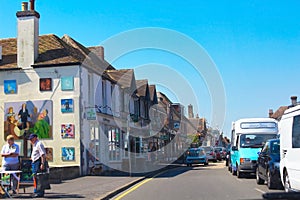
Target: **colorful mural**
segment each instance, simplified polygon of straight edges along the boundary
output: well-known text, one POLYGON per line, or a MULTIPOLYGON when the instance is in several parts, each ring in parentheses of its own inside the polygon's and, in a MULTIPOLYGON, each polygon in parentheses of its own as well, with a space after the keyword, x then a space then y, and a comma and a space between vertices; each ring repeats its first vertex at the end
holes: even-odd
POLYGON ((75 138, 74 125, 75 124, 62 124, 61 127, 61 134, 62 138, 75 138))
POLYGON ((75 148, 73 147, 63 147, 62 150, 62 160, 65 161, 74 161, 75 159, 75 148))
POLYGON ((25 136, 31 133, 37 134, 40 139, 47 138, 52 138, 52 126, 53 124, 52 119, 53 115, 52 111, 53 107, 53 104, 51 100, 40 100, 38 101, 9 102, 4 103, 4 120, 5 118, 4 125, 4 139, 10 134, 14 136, 16 140, 21 139, 25 136))

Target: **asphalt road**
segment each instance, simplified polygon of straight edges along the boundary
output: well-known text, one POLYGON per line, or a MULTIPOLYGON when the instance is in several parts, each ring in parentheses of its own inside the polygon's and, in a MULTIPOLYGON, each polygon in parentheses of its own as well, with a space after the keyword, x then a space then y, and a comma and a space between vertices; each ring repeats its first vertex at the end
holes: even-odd
POLYGON ((148 179, 114 198, 116 200, 122 199, 123 200, 136 200, 140 199, 145 200, 165 200, 170 199, 175 200, 188 199, 211 200, 223 200, 252 199, 250 200, 258 199, 262 199, 262 194, 269 191, 266 185, 256 185, 255 176, 239 179, 235 176, 232 176, 227 170, 223 162, 217 164, 212 163, 207 167, 202 166, 190 167, 182 167, 170 170, 152 179, 148 179))

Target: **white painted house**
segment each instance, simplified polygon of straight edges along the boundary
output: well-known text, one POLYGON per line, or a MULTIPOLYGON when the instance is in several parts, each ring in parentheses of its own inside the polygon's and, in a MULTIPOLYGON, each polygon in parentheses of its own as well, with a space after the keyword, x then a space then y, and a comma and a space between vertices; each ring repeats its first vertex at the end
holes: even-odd
POLYGON ((68 173, 63 173, 63 176, 74 176, 87 174, 96 162, 108 163, 111 159, 107 153, 109 148, 107 135, 116 133, 121 131, 112 119, 120 116, 119 106, 120 86, 104 73, 105 69, 114 70, 104 59, 103 47, 97 47, 87 48, 66 35, 61 38, 55 35, 39 35, 39 24, 40 14, 34 10, 29 10, 23 5, 23 11, 17 12, 18 28, 18 38, 0 39, 0 44, 2 51, 0 51, 0 89, 1 93, 0 104, 1 111, 0 118, 0 145, 4 145, 6 136, 10 134, 14 135, 17 143, 21 146, 23 156, 28 157, 30 153, 30 146, 24 138, 31 133, 36 133, 47 148, 47 157, 52 168, 68 169, 68 173), (23 103, 28 108, 22 109, 23 103), (24 118, 21 113, 25 113, 24 118))

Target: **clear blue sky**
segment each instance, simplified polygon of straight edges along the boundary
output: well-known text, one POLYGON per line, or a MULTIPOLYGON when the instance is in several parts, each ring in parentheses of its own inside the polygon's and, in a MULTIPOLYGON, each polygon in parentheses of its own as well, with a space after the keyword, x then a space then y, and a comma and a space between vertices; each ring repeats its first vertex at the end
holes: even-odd
MULTIPOLYGON (((87 46, 97 45, 111 36, 136 28, 151 27, 160 27, 174 30, 184 34, 198 42, 212 58, 221 74, 226 92, 226 118, 223 130, 228 135, 231 122, 243 117, 267 117, 269 107, 276 109, 282 105, 290 104, 289 96, 294 95, 300 96, 300 15, 300 1, 259 0, 255 1, 201 1, 197 0, 191 1, 139 1, 135 0, 119 1, 108 1, 92 0, 88 1, 70 0, 36 0, 36 8, 41 15, 40 24, 40 34, 54 33, 59 36, 67 34, 87 46)), ((165 52, 150 50, 148 51, 135 52, 124 56, 113 63, 116 68, 134 67, 149 63, 157 63, 171 67, 188 78, 197 94, 198 102, 189 102, 188 94, 182 100, 184 104, 193 103, 198 104, 197 112, 202 116, 211 118, 211 104, 209 92, 203 79, 195 77, 192 70, 187 70, 189 64, 177 57, 165 52)), ((21 0, 0 0, 0 38, 16 37, 16 21, 15 12, 21 8, 21 0)), ((175 102, 175 96, 171 95, 171 91, 167 92, 175 102)))

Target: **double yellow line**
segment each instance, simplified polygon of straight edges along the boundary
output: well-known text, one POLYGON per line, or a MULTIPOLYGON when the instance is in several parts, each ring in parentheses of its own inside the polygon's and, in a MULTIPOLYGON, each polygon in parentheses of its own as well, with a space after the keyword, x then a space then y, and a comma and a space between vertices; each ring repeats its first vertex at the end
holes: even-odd
POLYGON ((113 200, 120 200, 127 195, 132 192, 136 190, 143 185, 152 180, 158 176, 166 172, 167 171, 162 171, 164 172, 161 172, 150 178, 148 178, 144 180, 138 184, 134 186, 125 192, 120 195, 113 200))

